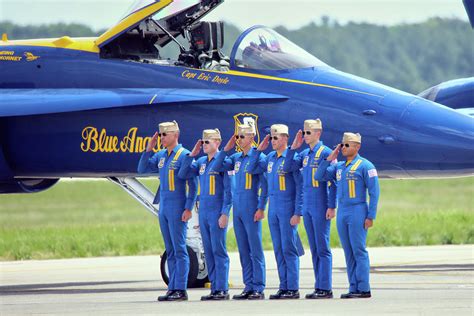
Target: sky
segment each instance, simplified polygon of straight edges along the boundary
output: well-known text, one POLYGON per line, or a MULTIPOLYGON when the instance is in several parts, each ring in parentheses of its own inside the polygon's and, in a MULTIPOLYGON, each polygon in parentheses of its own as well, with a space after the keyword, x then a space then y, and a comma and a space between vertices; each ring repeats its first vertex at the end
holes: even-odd
MULTIPOLYGON (((206 17, 206 20, 221 20, 232 23, 241 29, 245 29, 256 24, 261 24, 271 27, 282 25, 290 29, 296 29, 313 21, 318 22, 322 16, 327 16, 344 24, 349 21, 364 22, 382 25, 391 25, 405 23, 421 22, 433 16, 460 18, 467 21, 468 19, 461 0, 289 0, 225 0, 225 2, 206 17)), ((108 28, 114 25, 124 14, 134 1, 130 0, 0 0, 0 20, 8 20, 22 25, 31 24, 43 24, 61 22, 69 23, 74 22, 85 24, 96 30, 108 28)))

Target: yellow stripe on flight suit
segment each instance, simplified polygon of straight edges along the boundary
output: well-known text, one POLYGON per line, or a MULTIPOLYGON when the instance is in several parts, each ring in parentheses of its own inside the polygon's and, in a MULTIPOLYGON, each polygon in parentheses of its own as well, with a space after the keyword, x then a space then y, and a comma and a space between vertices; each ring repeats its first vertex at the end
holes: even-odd
MULTIPOLYGON (((315 180, 314 177, 315 174, 317 170, 317 168, 312 168, 312 186, 315 187, 319 187, 319 181, 315 180)), ((324 148, 325 147, 321 146, 318 151, 317 151, 314 159, 319 159, 322 152, 324 148)))
POLYGON ((286 191, 286 186, 285 177, 284 175, 280 175, 279 178, 279 185, 280 191, 286 191))
MULTIPOLYGON (((349 188, 349 197, 351 198, 355 198, 356 196, 355 184, 355 180, 348 180, 349 188)), ((363 161, 359 159, 351 168, 350 171, 356 171, 359 166, 362 162, 363 161)))
POLYGON ((246 180, 245 189, 247 190, 251 190, 252 188, 252 174, 246 173, 246 180))
MULTIPOLYGON (((171 168, 168 172, 168 179, 169 191, 175 191, 175 181, 174 170, 172 169, 171 168)), ((173 159, 173 161, 177 161, 183 150, 183 148, 180 148, 176 153, 173 159)))
POLYGON ((212 174, 209 178, 209 186, 210 184, 209 191, 209 195, 215 195, 215 176, 213 175, 212 174))

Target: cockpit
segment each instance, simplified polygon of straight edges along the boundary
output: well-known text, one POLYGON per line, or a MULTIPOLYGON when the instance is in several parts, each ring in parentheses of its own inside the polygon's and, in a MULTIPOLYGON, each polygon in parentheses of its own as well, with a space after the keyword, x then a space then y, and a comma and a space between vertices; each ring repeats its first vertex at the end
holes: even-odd
POLYGON ((224 51, 224 22, 205 22, 200 20, 224 0, 182 0, 178 1, 166 0, 137 0, 129 9, 118 24, 102 35, 98 40, 102 58, 113 59, 123 59, 135 62, 150 63, 171 66, 178 66, 219 71, 227 71, 231 69, 246 71, 295 69, 325 66, 323 62, 270 28, 259 26, 252 27, 240 35, 229 53, 224 51), (115 34, 112 30, 119 30, 115 34))

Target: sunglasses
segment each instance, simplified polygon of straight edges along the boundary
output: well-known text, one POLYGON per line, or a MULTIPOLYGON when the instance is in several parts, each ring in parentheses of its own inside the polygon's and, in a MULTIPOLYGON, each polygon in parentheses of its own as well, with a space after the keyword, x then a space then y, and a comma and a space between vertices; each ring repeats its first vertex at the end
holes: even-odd
POLYGON ((303 137, 305 135, 311 135, 311 131, 303 131, 302 133, 303 137))
POLYGON ((237 139, 241 138, 239 139, 243 139, 246 137, 243 135, 235 135, 236 140, 237 139))
POLYGON ((202 146, 204 144, 210 144, 210 141, 208 140, 204 140, 206 141, 201 141, 202 146))
POLYGON ((347 143, 345 144, 341 144, 341 147, 344 147, 349 148, 350 146, 351 145, 347 143))
POLYGON ((278 140, 278 137, 277 136, 273 136, 273 138, 271 135, 270 140, 276 140, 274 141, 278 140))
POLYGON ((167 135, 167 133, 159 133, 158 136, 161 137, 166 137, 167 135))

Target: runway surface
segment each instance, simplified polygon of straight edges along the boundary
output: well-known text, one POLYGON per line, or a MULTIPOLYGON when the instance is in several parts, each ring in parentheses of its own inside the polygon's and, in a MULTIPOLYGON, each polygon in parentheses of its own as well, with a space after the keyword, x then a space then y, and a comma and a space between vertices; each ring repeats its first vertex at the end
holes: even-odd
MULTIPOLYGON (((364 315, 398 314, 435 315, 474 315, 474 245, 457 246, 395 247, 369 249, 372 266, 371 274, 372 298, 361 300, 339 300, 340 294, 347 292, 347 280, 342 249, 333 249, 334 264, 333 275, 334 300, 304 300, 304 295, 312 291, 314 286, 314 279, 309 251, 301 258, 300 281, 301 300, 281 301, 267 300, 261 301, 241 301, 201 302, 199 297, 208 293, 208 289, 192 289, 188 291, 189 302, 157 302, 156 298, 167 290, 161 278, 159 268, 159 256, 118 257, 14 262, 0 262, 0 315, 25 314, 99 314, 230 315, 236 314, 261 315, 351 314, 364 315)), ((265 292, 267 297, 278 289, 278 277, 273 252, 266 252, 267 272, 267 288, 265 292)), ((240 293, 243 288, 238 253, 231 253, 230 281, 233 285, 230 295, 240 293)))

